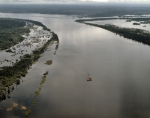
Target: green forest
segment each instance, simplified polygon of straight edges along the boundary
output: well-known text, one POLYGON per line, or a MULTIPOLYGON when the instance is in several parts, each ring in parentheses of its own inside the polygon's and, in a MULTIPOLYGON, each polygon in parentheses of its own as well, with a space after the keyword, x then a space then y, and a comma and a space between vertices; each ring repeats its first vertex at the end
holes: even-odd
POLYGON ((12 46, 13 46, 19 42, 23 41, 25 39, 22 36, 23 34, 31 32, 30 31, 29 29, 24 27, 26 24, 26 22, 22 20, 12 19, 0 19, 0 50, 2 50, 10 48, 12 46))

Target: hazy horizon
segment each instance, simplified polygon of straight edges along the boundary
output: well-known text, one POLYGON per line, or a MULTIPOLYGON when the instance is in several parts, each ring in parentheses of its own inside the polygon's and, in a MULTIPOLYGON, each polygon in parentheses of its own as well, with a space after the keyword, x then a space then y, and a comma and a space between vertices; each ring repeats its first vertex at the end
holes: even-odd
POLYGON ((148 0, 0 0, 0 3, 3 4, 54 4, 52 3, 59 4, 64 4, 71 3, 76 4, 81 3, 85 4, 83 3, 129 3, 127 4, 132 3, 150 3, 150 1, 148 0))

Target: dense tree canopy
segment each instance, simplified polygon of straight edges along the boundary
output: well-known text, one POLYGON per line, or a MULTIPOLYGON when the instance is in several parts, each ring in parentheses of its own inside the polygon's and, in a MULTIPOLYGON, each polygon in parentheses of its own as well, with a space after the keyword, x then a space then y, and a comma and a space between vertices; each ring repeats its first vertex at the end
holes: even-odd
POLYGON ((0 48, 1 50, 9 48, 14 45, 18 43, 19 42, 21 42, 24 38, 22 36, 23 34, 28 33, 29 33, 30 30, 29 29, 24 27, 26 24, 26 22, 22 20, 12 19, 0 19, 0 48))

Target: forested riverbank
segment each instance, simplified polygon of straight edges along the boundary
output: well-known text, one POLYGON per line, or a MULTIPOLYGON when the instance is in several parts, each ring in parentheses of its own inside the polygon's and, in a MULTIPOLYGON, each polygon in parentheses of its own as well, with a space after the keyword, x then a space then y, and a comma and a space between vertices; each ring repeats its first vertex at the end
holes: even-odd
POLYGON ((44 52, 49 44, 53 41, 55 41, 59 42, 58 36, 54 33, 52 33, 53 35, 51 39, 45 44, 42 47, 37 50, 33 51, 33 54, 29 55, 29 54, 24 55, 20 61, 18 62, 13 66, 3 67, 1 71, 0 69, 0 86, 1 84, 0 89, 0 100, 2 100, 6 98, 6 92, 8 92, 10 88, 10 86, 14 84, 15 82, 17 83, 20 78, 25 76, 28 72, 27 72, 30 67, 35 62, 39 59, 41 54, 44 53, 44 52))
POLYGON ((29 28, 25 27, 26 26, 26 22, 22 20, 12 19, 5 19, 1 18, 0 21, 0 50, 2 50, 10 48, 10 47, 15 45, 19 42, 23 41, 25 39, 21 36, 23 35, 30 32, 29 28))
POLYGON ((78 23, 83 23, 87 25, 99 27, 107 30, 117 34, 124 37, 125 38, 131 39, 138 42, 145 44, 150 45, 150 33, 147 31, 139 29, 131 28, 126 28, 120 27, 113 25, 109 24, 101 25, 91 23, 87 23, 79 21, 81 22, 78 23))
MULTIPOLYGON (((18 83, 20 78, 26 76, 26 75, 28 72, 28 70, 33 63, 37 61, 40 57, 41 54, 44 53, 47 47, 52 41, 56 41, 59 42, 58 36, 53 32, 51 32, 52 36, 44 45, 43 43, 43 46, 35 50, 34 50, 32 54, 25 54, 24 56, 20 57, 20 60, 16 62, 13 66, 5 66, 1 68, 0 73, 0 101, 6 99, 6 94, 10 92, 10 89, 11 91, 14 87, 13 84, 16 83, 16 84, 18 83)), ((27 22, 29 22, 39 26, 43 27, 44 30, 50 31, 50 29, 49 29, 41 23, 36 21, 27 20, 23 21, 25 20, 16 20, 16 19, 13 21, 17 22, 18 22, 18 21, 22 23, 27 22)), ((14 32, 17 33, 17 32, 18 31, 14 32)), ((9 18, 8 20, 10 20, 9 18)), ((24 24, 23 25, 24 27, 24 24)))
POLYGON ((28 20, 16 19, 0 18, 0 50, 4 50, 9 48, 24 40, 24 37, 21 35, 25 35, 29 33, 30 31, 30 27, 29 27, 30 25, 26 27, 27 23, 30 23, 43 27, 43 31, 44 30, 50 31, 50 29, 49 29, 41 23, 36 21, 28 20))

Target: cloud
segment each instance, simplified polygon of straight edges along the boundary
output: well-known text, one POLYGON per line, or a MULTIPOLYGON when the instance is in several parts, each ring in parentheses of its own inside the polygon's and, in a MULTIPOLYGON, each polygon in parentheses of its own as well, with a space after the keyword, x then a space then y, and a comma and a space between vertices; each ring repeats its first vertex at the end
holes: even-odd
POLYGON ((31 0, 13 0, 16 2, 31 2, 31 0))
POLYGON ((150 0, 0 0, 0 2, 2 2, 9 3, 7 2, 11 3, 22 2, 32 2, 30 3, 34 2, 38 2, 36 3, 41 2, 39 3, 46 2, 80 2, 78 1, 87 2, 91 2, 89 1, 96 2, 150 2, 150 0))

